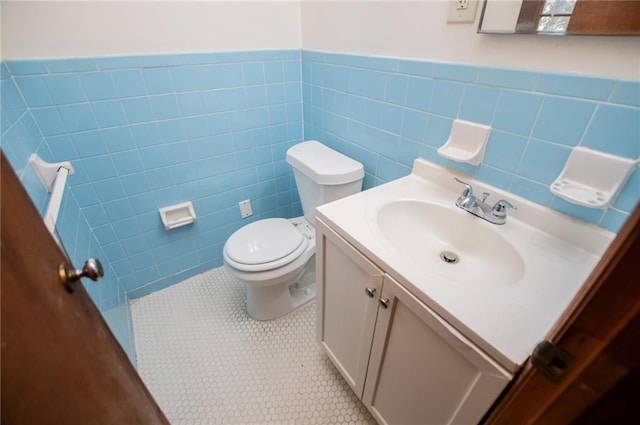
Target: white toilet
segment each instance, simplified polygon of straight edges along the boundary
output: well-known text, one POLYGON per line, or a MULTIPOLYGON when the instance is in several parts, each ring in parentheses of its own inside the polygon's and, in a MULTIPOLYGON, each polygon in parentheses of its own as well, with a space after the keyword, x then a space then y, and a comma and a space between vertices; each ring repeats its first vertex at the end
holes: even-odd
POLYGON ((247 295, 246 305, 248 314, 256 320, 271 320, 291 312, 314 298, 315 292, 315 207, 361 191, 364 170, 362 164, 316 141, 305 141, 290 148, 286 155, 286 162, 292 166, 304 216, 292 219, 276 218, 263 219, 246 225, 231 235, 225 244, 223 252, 224 263, 230 273, 246 283, 247 295))

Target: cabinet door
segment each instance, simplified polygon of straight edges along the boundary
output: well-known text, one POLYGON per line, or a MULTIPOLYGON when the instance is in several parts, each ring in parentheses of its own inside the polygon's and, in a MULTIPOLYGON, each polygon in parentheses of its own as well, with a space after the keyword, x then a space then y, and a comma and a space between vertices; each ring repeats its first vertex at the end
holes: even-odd
POLYGON ((381 305, 378 315, 363 400, 380 424, 474 424, 478 422, 512 377, 458 332, 390 277, 385 276, 381 300, 388 299, 388 308, 381 305))
POLYGON ((362 395, 377 312, 377 299, 380 293, 384 274, 360 253, 316 218, 316 251, 318 338, 325 351, 360 399, 362 395))

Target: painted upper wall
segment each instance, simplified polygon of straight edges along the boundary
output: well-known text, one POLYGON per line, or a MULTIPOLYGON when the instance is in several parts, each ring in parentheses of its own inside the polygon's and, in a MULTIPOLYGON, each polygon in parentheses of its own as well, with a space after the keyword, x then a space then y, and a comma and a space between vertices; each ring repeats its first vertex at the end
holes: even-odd
POLYGON ((475 24, 446 24, 448 2, 442 0, 420 1, 292 1, 144 2, 110 2, 4 1, 0 2, 2 26, 2 55, 4 59, 91 57, 180 52, 279 49, 301 49, 413 58, 440 61, 597 75, 629 79, 640 79, 640 37, 571 37, 476 34, 482 3, 478 7, 475 24))
POLYGON ((482 7, 481 1, 473 24, 447 24, 448 2, 441 0, 413 2, 391 1, 358 1, 354 2, 310 1, 302 0, 301 8, 302 49, 312 50, 422 59, 480 65, 596 75, 628 79, 640 79, 640 37, 619 37, 507 35, 476 34, 482 7))
POLYGON ((227 51, 235 50, 300 49, 300 5, 298 1, 210 2, 177 1, 165 2, 115 2, 1 1, 2 55, 5 59, 53 58, 111 56, 137 54, 227 51))

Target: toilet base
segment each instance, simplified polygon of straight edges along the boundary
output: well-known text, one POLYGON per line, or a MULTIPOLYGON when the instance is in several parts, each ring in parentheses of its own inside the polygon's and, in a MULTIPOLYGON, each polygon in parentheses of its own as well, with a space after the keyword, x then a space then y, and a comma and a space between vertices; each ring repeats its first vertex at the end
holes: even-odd
POLYGON ((247 290, 246 297, 246 307, 248 315, 254 319, 259 320, 271 320, 285 315, 301 307, 315 298, 316 293, 315 274, 315 257, 306 266, 301 272, 299 277, 292 283, 288 285, 282 284, 260 287, 262 286, 246 285, 247 290))

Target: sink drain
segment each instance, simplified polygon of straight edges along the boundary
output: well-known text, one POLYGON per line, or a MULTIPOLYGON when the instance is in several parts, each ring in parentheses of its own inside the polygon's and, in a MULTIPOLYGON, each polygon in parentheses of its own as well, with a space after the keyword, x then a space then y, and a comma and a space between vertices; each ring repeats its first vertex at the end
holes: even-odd
POLYGON ((449 251, 444 251, 440 253, 440 258, 445 262, 450 264, 454 264, 458 262, 459 260, 458 256, 454 253, 449 251))

